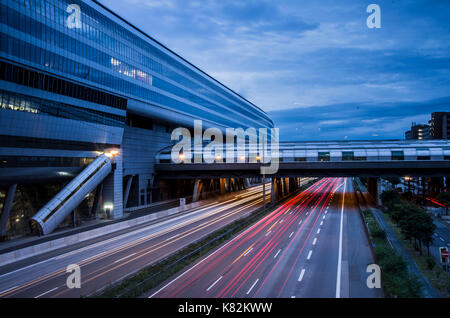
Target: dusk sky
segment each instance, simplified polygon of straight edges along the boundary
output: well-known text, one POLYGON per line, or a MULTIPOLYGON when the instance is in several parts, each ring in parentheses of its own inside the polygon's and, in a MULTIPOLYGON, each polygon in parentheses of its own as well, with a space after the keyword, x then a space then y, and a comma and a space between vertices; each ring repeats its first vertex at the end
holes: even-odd
POLYGON ((102 3, 189 61, 265 110, 279 127, 282 140, 403 139, 405 130, 409 129, 411 122, 426 123, 433 111, 450 111, 450 0, 399 1, 290 0, 101 0, 102 3), (368 29, 366 6, 376 2, 381 8, 381 29, 368 29))

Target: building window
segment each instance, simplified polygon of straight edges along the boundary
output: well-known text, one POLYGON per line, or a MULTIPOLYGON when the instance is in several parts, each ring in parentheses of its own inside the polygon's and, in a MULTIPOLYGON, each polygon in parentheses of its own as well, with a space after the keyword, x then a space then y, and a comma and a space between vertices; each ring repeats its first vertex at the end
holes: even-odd
POLYGON ((318 155, 318 161, 330 161, 330 152, 319 152, 318 155))
POLYGON ((306 157, 295 157, 295 162, 305 162, 306 161, 306 157))
POLYGON ((354 152, 342 152, 342 161, 353 161, 354 159, 354 152))
POLYGON ((404 152, 402 151, 392 151, 391 154, 391 160, 404 160, 404 152))
POLYGON ((104 105, 125 110, 127 105, 127 100, 123 98, 119 97, 87 87, 76 84, 48 75, 40 73, 7 63, 0 61, 0 79, 22 85, 44 90, 50 92, 99 104, 103 101, 105 101, 104 105))
POLYGON ((431 159, 430 156, 419 156, 418 155, 417 160, 430 160, 431 159))

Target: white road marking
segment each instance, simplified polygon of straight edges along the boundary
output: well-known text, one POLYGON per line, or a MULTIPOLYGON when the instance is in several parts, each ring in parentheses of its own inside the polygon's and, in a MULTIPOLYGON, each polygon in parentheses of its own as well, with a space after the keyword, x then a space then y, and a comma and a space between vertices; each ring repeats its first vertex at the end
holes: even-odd
POLYGON ((19 286, 15 286, 10 288, 0 292, 0 296, 1 295, 8 292, 9 291, 10 291, 18 287, 19 286))
POLYGON ((436 236, 438 236, 438 234, 436 233, 433 234, 436 236))
POLYGON ((278 256, 281 251, 281 250, 280 248, 274 257, 275 258, 278 256))
POLYGON ((312 254, 312 250, 310 250, 308 254, 307 259, 308 261, 310 259, 312 254))
POLYGON ((215 282, 206 289, 206 291, 209 291, 212 287, 213 289, 214 285, 218 283, 223 277, 224 276, 220 276, 215 282))
MULTIPOLYGON (((218 249, 212 253, 210 254, 199 262, 195 264, 195 265, 176 277, 158 290, 148 297, 148 298, 152 298, 157 294, 161 292, 161 291, 169 286, 174 282, 188 273, 207 260, 212 257, 219 252, 235 241, 239 236, 235 236, 234 238, 229 241, 218 249)), ((256 227, 259 223, 256 223, 250 227, 247 231, 249 231, 256 227)))
POLYGON ((296 298, 296 296, 291 296, 291 298, 296 298))
POLYGON ((323 218, 324 220, 326 217, 326 215, 324 215, 323 218))
POLYGON ((137 254, 135 253, 133 253, 120 259, 115 261, 114 263, 117 263, 121 261, 129 258, 137 254))
POLYGON ((303 220, 300 220, 298 224, 300 225, 301 224, 303 220))
POLYGON ((294 233, 293 231, 289 236, 290 239, 294 233))
POLYGON ((243 256, 245 256, 250 253, 253 249, 253 247, 249 249, 243 256))
POLYGON ((259 279, 256 279, 256 280, 250 288, 246 294, 249 295, 252 290, 257 283, 258 283, 259 279))
POLYGON ((22 268, 17 269, 13 271, 6 273, 2 275, 0 275, 0 278, 5 276, 10 275, 19 271, 34 267, 35 266, 42 264, 49 261, 55 260, 57 258, 51 258, 37 263, 26 266, 22 268))
POLYGON ((323 221, 321 221, 320 226, 324 225, 323 224, 323 221))
POLYGON ((441 237, 440 236, 440 240, 444 242, 446 241, 441 237))
POLYGON ((305 269, 302 269, 302 270, 299 276, 298 281, 299 282, 301 282, 305 273, 305 269))
POLYGON ((317 234, 319 234, 321 229, 320 228, 317 230, 317 234))
POLYGON ((342 199, 341 215, 340 224, 339 244, 338 261, 337 275, 336 290, 336 298, 340 298, 341 294, 341 286, 342 256, 342 251, 343 231, 343 218, 344 206, 345 198, 346 182, 347 180, 345 178, 344 185, 344 189, 342 199))
POLYGON ((265 234, 266 238, 269 234, 270 236, 271 231, 270 231, 265 234))
POLYGON ((39 298, 56 290, 57 289, 59 288, 57 287, 56 287, 52 289, 39 295, 33 298, 39 298))
POLYGON ((309 212, 306 212, 306 216, 308 216, 309 212))
POLYGON ((316 245, 317 241, 317 238, 314 238, 313 243, 313 245, 316 245))

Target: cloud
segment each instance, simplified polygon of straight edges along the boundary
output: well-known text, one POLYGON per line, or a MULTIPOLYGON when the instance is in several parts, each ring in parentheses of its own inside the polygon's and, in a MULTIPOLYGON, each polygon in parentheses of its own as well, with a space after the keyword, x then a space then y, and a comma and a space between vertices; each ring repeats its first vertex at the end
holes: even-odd
POLYGON ((304 0, 244 0, 99 0, 104 4, 196 65, 274 116, 278 116, 277 110, 293 109, 307 111, 313 116, 309 121, 342 120, 349 118, 360 118, 360 123, 352 119, 346 134, 337 133, 339 125, 323 125, 320 134, 312 134, 317 128, 299 129, 298 138, 333 138, 337 136, 357 138, 359 133, 366 138, 394 136, 403 137, 403 131, 393 132, 394 126, 388 124, 399 107, 406 107, 401 116, 395 117, 402 124, 401 131, 415 118, 426 120, 431 112, 426 105, 447 97, 450 87, 450 2, 437 0, 380 0, 376 2, 381 6, 382 29, 370 29, 366 27, 367 3, 356 0, 304 0), (335 114, 340 107, 347 117, 340 117, 335 114), (320 118, 319 113, 330 114, 331 118, 320 118))
POLYGON ((357 104, 353 103, 347 104, 337 104, 315 107, 289 109, 269 112, 269 116, 273 119, 276 127, 280 128, 281 139, 289 141, 300 140, 331 140, 348 139, 352 140, 375 139, 403 139, 405 131, 409 129, 412 122, 427 123, 432 112, 443 111, 450 111, 450 97, 421 102, 409 103, 357 104))

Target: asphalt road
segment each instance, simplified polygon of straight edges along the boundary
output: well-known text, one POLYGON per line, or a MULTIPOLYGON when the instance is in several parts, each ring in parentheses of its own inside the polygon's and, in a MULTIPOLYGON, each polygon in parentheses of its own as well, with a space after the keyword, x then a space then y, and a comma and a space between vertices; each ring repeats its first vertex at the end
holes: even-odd
MULTIPOLYGON (((143 268, 165 257, 214 231, 262 206, 262 186, 258 186, 249 189, 221 202, 216 202, 156 221, 136 226, 128 230, 109 235, 104 238, 96 239, 71 248, 28 259, 17 264, 13 264, 0 268, 0 297, 75 297, 86 296, 143 268), (80 265, 81 275, 81 288, 69 289, 66 284, 67 279, 71 273, 66 272, 66 267, 71 264, 80 265)), ((270 184, 266 187, 270 192, 270 184)), ((271 199, 269 194, 266 199, 271 199)))
POLYGON ((297 298, 304 297, 324 297, 328 298, 341 297, 383 297, 381 289, 369 289, 366 284, 366 280, 370 273, 366 273, 367 265, 374 263, 371 251, 357 206, 351 180, 343 178, 329 178, 321 180, 286 203, 228 242, 195 263, 184 271, 168 280, 147 294, 146 297, 168 297, 177 298, 210 297, 227 298, 256 297, 261 298, 270 297, 297 298))

